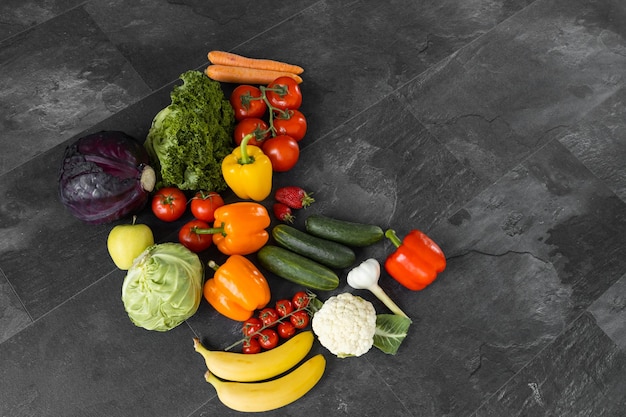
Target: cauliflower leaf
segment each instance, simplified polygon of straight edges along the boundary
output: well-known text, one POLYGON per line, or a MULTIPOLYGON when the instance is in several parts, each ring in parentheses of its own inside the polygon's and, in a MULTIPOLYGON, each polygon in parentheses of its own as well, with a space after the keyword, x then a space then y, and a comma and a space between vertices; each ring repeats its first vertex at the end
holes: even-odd
POLYGON ((411 322, 410 318, 394 314, 378 314, 376 318, 376 329, 374 335, 374 346, 383 352, 387 354, 395 355, 401 344, 407 335, 411 322))

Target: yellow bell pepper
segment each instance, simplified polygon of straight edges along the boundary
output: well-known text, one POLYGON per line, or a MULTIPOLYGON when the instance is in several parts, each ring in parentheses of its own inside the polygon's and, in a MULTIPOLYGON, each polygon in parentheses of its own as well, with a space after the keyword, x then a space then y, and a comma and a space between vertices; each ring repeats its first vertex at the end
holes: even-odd
POLYGON ((222 172, 224 179, 227 184, 238 197, 242 199, 251 199, 257 201, 261 201, 268 197, 271 191, 273 167, 270 159, 259 147, 247 144, 255 136, 252 134, 247 134, 243 139, 239 147, 235 148, 231 154, 226 156, 222 162, 222 172))

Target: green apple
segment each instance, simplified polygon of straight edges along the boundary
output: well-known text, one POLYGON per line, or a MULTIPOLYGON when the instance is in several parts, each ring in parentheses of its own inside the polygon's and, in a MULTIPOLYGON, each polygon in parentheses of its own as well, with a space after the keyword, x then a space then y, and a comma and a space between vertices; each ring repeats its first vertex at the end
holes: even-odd
POLYGON ((154 239, 152 231, 146 224, 136 224, 134 218, 132 224, 123 224, 113 227, 108 236, 107 243, 107 247, 110 255, 116 266, 122 270, 128 270, 134 261, 145 249, 154 244, 154 239))

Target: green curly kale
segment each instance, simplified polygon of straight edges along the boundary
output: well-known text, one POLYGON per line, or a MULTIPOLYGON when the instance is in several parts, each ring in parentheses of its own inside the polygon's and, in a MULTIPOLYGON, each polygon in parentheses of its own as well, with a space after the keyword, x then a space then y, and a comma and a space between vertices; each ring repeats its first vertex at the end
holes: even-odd
POLYGON ((171 104, 160 111, 154 118, 144 145, 150 157, 153 167, 158 174, 158 186, 176 186, 183 190, 210 190, 219 192, 227 188, 221 172, 221 160, 232 152, 233 146, 232 136, 235 123, 234 110, 224 94, 219 83, 210 79, 202 72, 193 70, 183 73, 180 77, 184 84, 175 86, 171 93, 171 104))

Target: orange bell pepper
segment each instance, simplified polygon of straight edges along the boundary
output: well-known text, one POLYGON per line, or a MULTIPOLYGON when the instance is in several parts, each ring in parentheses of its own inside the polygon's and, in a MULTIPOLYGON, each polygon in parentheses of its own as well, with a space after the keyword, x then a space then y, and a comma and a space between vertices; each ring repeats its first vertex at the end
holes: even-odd
POLYGON ((394 279, 407 288, 411 290, 422 290, 432 283, 436 278, 438 274, 444 270, 446 266, 446 259, 444 253, 438 245, 424 233, 418 230, 411 230, 401 242, 394 230, 389 229, 385 232, 385 236, 397 247, 396 251, 388 256, 385 262, 385 269, 394 279))
POLYGON ((251 317, 256 309, 261 309, 269 303, 271 297, 269 286, 265 278, 252 262, 243 256, 239 255, 231 255, 224 264, 218 267, 212 262, 208 264, 215 269, 214 277, 207 280, 203 289, 204 297, 219 313, 233 320, 244 321, 251 317))
POLYGON ((215 221, 213 227, 204 229, 194 228, 190 232, 201 234, 212 234, 213 243, 217 246, 218 250, 224 254, 229 255, 247 255, 257 251, 266 244, 269 239, 269 233, 265 229, 270 226, 271 220, 269 214, 266 208, 259 203, 251 202, 237 202, 224 205, 214 211, 215 221))

